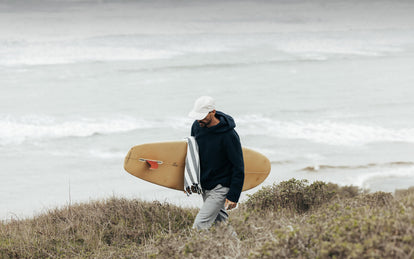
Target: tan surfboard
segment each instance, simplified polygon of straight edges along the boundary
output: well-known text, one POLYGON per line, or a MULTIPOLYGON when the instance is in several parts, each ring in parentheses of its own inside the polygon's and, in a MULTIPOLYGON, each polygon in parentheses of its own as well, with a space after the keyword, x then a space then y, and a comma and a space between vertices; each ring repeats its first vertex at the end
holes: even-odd
MULTIPOLYGON (((180 141, 178 142, 166 142, 145 144, 132 147, 125 158, 124 165, 124 169, 129 173, 139 178, 155 184, 174 189, 184 191, 184 177, 185 159, 187 151, 187 141, 180 141)), ((255 187, 261 183, 266 179, 270 172, 271 167, 269 159, 263 155, 257 152, 247 148, 243 148, 243 154, 245 166, 245 178, 243 188, 243 192, 255 187)))

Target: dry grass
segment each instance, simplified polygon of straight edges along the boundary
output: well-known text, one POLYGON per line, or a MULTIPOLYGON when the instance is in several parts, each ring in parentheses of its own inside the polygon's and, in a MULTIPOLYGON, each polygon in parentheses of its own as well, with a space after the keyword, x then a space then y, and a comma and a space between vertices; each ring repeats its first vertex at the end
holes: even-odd
POLYGON ((236 210, 231 212, 229 225, 216 226, 209 231, 199 232, 190 229, 197 210, 177 207, 172 205, 114 198, 104 201, 76 205, 54 210, 32 219, 18 220, 0 224, 0 258, 142 258, 318 258, 414 258, 414 188, 397 191, 395 195, 381 192, 370 194, 351 186, 345 187, 319 182, 311 184, 293 179, 276 185, 265 187, 254 194, 236 210), (237 237, 232 236, 233 231, 237 232, 237 237))
POLYGON ((136 257, 142 255, 142 250, 160 236, 179 232, 191 225, 195 214, 195 210, 186 210, 168 204, 141 202, 143 201, 112 198, 106 201, 75 205, 60 209, 56 209, 33 219, 13 221, 0 225, 0 258, 34 258, 57 257, 123 257, 127 256, 136 257))

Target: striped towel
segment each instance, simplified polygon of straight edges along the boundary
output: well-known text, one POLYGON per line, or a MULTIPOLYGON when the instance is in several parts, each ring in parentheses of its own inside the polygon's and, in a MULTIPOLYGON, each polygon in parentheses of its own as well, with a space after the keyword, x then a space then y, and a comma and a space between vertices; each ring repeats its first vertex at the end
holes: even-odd
POLYGON ((186 139, 188 144, 187 147, 187 153, 185 162, 184 183, 184 191, 189 195, 195 193, 201 194, 203 192, 201 187, 200 180, 200 163, 199 159, 198 146, 196 141, 194 137, 187 137, 186 139))

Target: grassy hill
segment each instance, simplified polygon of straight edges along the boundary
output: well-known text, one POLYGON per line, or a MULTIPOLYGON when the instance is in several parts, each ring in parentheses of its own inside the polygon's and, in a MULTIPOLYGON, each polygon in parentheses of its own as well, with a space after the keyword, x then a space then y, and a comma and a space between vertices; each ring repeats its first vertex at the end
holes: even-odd
POLYGON ((85 204, 78 204, 55 209, 31 219, 10 221, 0 223, 0 258, 140 258, 283 258, 414 258, 414 188, 396 191, 394 195, 382 192, 366 193, 354 186, 340 187, 332 183, 316 182, 310 184, 306 181, 292 179, 275 185, 264 187, 253 195, 237 209, 230 212, 230 224, 214 227, 210 231, 198 232, 191 229, 194 218, 198 210, 178 207, 171 204, 114 198, 85 204), (237 232, 237 237, 232 236, 233 231, 237 232))

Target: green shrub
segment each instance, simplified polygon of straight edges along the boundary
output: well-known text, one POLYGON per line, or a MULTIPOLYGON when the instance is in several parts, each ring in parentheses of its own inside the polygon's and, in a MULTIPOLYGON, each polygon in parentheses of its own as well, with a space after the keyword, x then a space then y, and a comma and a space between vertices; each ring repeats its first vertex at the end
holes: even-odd
MULTIPOLYGON (((267 220, 267 228, 273 230, 273 235, 251 252, 250 256, 254 258, 414 258, 414 211, 412 207, 404 206, 389 193, 377 192, 370 194, 360 194, 356 198, 336 199, 321 205, 310 213, 305 214, 301 217, 280 218, 276 221, 284 221, 289 223, 288 227, 283 227, 279 224, 275 224, 272 220, 267 220)), ((402 197, 409 204, 414 204, 414 199, 406 200, 406 196, 402 197)))
POLYGON ((336 195, 332 185, 328 185, 324 182, 316 181, 309 185, 307 180, 300 180, 292 179, 271 186, 265 187, 253 194, 248 196, 249 198, 245 204, 248 209, 262 211, 284 209, 291 209, 301 213, 308 211, 310 208, 318 206, 331 200, 336 195))
POLYGON ((362 189, 356 186, 344 186, 340 187, 339 185, 331 183, 328 183, 327 185, 328 191, 333 192, 335 193, 337 197, 342 198, 352 198, 357 196, 364 192, 362 189))
POLYGON ((0 243, 0 252, 1 258, 13 257, 28 258, 32 257, 36 258, 55 257, 78 256, 85 257, 91 255, 96 251, 101 251, 106 247, 117 247, 121 249, 125 249, 132 246, 136 250, 140 246, 157 236, 169 233, 174 233, 183 229, 191 227, 195 214, 195 210, 185 209, 165 203, 153 202, 153 203, 136 200, 130 200, 113 198, 103 202, 94 202, 87 204, 69 206, 65 208, 52 210, 45 214, 29 220, 15 221, 0 225, 0 240, 6 240, 0 243))
POLYGON ((210 231, 199 232, 191 228, 197 209, 182 208, 168 204, 146 202, 114 198, 106 201, 75 205, 53 210, 32 219, 11 221, 0 223, 0 258, 359 258, 414 258, 414 194, 413 189, 398 191, 395 196, 385 192, 365 193, 355 187, 339 187, 334 184, 319 182, 311 183, 292 179, 272 186, 264 187, 253 195, 237 209, 229 212, 230 219, 228 224, 214 226, 210 231), (237 234, 237 239, 233 235, 234 230, 237 234))

